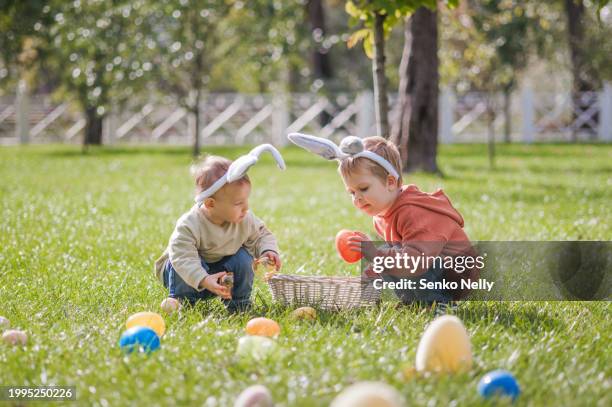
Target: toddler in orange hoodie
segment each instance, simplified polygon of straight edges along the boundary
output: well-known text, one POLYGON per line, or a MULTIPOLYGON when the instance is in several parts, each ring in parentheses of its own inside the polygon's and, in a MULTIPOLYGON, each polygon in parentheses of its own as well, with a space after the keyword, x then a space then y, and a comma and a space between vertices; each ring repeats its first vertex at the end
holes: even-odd
MULTIPOLYGON (((359 138, 350 136, 343 139, 339 147, 327 139, 296 133, 291 133, 288 138, 296 144, 327 159, 339 161, 339 172, 355 207, 373 218, 374 229, 380 238, 385 241, 384 247, 377 247, 364 233, 358 232, 348 240, 352 251, 359 251, 370 263, 377 257, 394 256, 407 254, 412 257, 450 259, 458 256, 475 255, 464 229, 464 220, 441 189, 431 194, 420 191, 416 185, 403 185, 401 174, 401 163, 399 151, 393 143, 380 137, 359 138)), ((402 279, 419 280, 412 288, 395 288, 395 292, 404 303, 444 303, 464 297, 466 290, 461 289, 460 279, 475 279, 478 270, 446 266, 453 263, 432 262, 433 266, 429 267, 424 261, 411 269, 395 267, 386 268, 380 275, 373 273, 371 265, 366 271, 366 276, 381 278, 387 282, 397 283, 402 279), (436 288, 418 288, 427 286, 436 288)))

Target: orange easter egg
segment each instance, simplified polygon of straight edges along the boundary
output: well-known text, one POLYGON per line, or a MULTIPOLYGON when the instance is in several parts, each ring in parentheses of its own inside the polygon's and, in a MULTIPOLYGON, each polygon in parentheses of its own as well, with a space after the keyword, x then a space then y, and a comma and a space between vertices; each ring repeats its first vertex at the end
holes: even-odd
POLYGON ((274 321, 270 319, 262 317, 258 317, 250 320, 246 326, 246 333, 250 335, 264 336, 269 337, 273 337, 279 335, 280 331, 280 326, 274 321))
POLYGON ((354 263, 358 261, 362 258, 362 253, 351 251, 348 245, 348 239, 357 234, 354 232, 349 230, 343 229, 338 232, 336 236, 335 241, 336 248, 339 254, 342 259, 349 263, 354 263))

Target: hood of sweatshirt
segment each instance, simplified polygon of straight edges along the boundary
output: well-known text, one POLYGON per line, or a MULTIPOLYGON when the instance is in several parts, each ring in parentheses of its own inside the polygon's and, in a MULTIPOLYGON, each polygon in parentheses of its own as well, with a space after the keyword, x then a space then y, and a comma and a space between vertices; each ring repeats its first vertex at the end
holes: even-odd
POLYGON ((461 215, 452 205, 449 199, 441 189, 433 193, 428 193, 420 191, 416 185, 407 185, 402 187, 400 194, 394 203, 384 216, 378 216, 388 222, 398 210, 405 206, 412 205, 420 207, 439 214, 445 215, 461 227, 464 227, 464 221, 461 215))

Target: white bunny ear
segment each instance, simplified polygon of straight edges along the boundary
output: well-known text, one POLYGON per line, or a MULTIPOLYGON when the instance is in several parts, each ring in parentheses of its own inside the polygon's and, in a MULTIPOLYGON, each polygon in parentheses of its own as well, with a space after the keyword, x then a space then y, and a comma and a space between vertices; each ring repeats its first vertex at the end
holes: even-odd
POLYGON ((331 141, 327 139, 299 133, 290 133, 288 137, 293 143, 328 160, 341 160, 348 157, 358 158, 363 157, 371 160, 382 166, 386 171, 397 179, 401 176, 390 163, 383 157, 370 151, 364 149, 363 141, 357 137, 351 136, 345 137, 342 141, 340 147, 331 141))
POLYGON ((226 184, 237 180, 243 177, 252 166, 258 162, 259 157, 263 152, 267 151, 271 153, 277 163, 278 167, 282 170, 286 168, 285 163, 280 153, 276 148, 269 144, 263 144, 254 148, 247 154, 233 161, 227 172, 210 187, 206 190, 201 192, 195 199, 195 202, 200 206, 206 198, 211 196, 226 184))
POLYGON ((205 199, 213 195, 227 183, 227 173, 226 173, 209 187, 209 188, 201 192, 196 196, 195 201, 200 207, 205 199))
POLYGON ((227 174, 227 182, 230 183, 239 179, 243 177, 247 172, 249 168, 255 164, 258 160, 258 158, 249 154, 240 157, 234 161, 232 163, 228 169, 227 174))
POLYGON ((280 153, 276 148, 269 144, 263 144, 254 148, 246 155, 240 157, 233 162, 230 166, 227 173, 227 182, 230 183, 243 177, 251 166, 258 162, 259 156, 264 152, 270 152, 275 159, 279 168, 283 171, 286 167, 284 161, 280 153))
POLYGON ((270 144, 263 144, 256 147, 249 152, 249 155, 253 155, 258 157, 264 152, 270 152, 273 156, 276 162, 278 167, 282 170, 286 169, 285 163, 279 151, 275 147, 270 144))
POLYGON ((328 160, 341 159, 346 157, 347 155, 341 151, 339 147, 336 144, 329 140, 324 138, 298 133, 290 133, 288 137, 290 141, 299 146, 328 160))

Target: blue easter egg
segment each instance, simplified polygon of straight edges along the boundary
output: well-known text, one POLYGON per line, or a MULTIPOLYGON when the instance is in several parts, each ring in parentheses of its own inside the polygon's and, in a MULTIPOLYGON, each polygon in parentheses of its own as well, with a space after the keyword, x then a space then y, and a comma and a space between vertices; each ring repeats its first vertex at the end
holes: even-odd
POLYGON ((481 396, 488 398, 495 396, 503 396, 512 398, 513 401, 520 395, 520 388, 515 378, 510 372, 503 370, 496 370, 487 373, 483 376, 478 384, 478 391, 481 396))
POLYGON ((119 343, 122 350, 127 353, 131 353, 132 351, 137 350, 147 353, 150 353, 156 350, 160 347, 160 339, 154 330, 148 327, 140 326, 136 326, 125 331, 121 336, 119 343))

